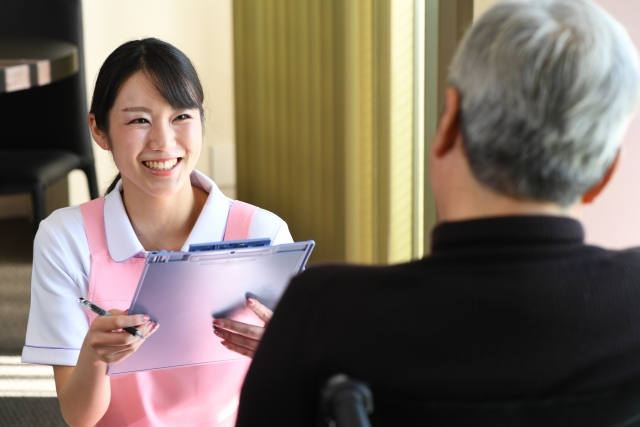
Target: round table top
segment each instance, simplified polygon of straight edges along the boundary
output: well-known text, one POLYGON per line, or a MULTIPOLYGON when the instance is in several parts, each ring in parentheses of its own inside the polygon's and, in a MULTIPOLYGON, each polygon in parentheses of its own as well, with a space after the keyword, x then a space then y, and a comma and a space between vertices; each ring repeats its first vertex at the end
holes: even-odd
POLYGON ((17 91, 45 85, 73 75, 78 71, 79 65, 77 47, 70 43, 62 41, 42 38, 0 35, 0 93, 17 91))

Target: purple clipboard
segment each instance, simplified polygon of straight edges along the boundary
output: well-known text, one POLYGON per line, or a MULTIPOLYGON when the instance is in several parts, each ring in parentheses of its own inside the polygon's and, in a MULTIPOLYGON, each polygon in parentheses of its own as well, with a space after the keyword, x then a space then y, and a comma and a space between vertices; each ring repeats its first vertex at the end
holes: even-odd
POLYGON ((221 340, 212 333, 212 319, 224 317, 259 325, 263 324, 254 313, 246 307, 246 297, 253 297, 273 310, 292 277, 302 271, 315 244, 312 240, 289 244, 241 249, 194 252, 154 253, 149 255, 129 310, 129 314, 149 314, 161 327, 142 344, 135 353, 118 363, 109 365, 108 375, 114 375, 211 363, 245 358, 219 344, 221 340))

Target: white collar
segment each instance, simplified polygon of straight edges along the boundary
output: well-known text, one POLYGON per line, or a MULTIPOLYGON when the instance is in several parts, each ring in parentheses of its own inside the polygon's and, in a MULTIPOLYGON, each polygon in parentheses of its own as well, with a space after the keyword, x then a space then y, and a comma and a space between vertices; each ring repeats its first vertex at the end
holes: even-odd
MULTIPOLYGON (((188 250, 189 244, 222 241, 226 225, 229 209, 233 201, 225 196, 210 178, 195 169, 190 176, 191 184, 205 191, 209 194, 201 213, 183 247, 183 251, 188 250)), ((107 244, 111 258, 116 262, 123 262, 137 255, 145 252, 133 229, 126 212, 121 195, 122 180, 120 180, 112 192, 105 196, 104 214, 105 220, 105 231, 107 244)))

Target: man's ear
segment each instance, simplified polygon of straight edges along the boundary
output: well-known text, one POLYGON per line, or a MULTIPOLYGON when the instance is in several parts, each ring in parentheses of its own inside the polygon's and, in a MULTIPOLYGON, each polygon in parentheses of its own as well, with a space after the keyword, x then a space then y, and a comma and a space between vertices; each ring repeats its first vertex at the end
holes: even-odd
POLYGON ((109 142, 106 133, 100 130, 97 125, 95 118, 95 114, 90 113, 88 117, 88 122, 93 138, 100 147, 104 150, 109 151, 110 149, 109 142))
POLYGON ((609 182, 612 176, 618 165, 620 157, 620 151, 619 149, 614 160, 601 181, 581 197, 584 204, 589 204, 593 202, 598 195, 599 195, 609 182))
POLYGON ((458 90, 450 86, 445 93, 445 108, 439 123, 437 131, 433 141, 433 153, 437 158, 445 155, 454 147, 460 132, 460 125, 459 121, 460 111, 460 98, 458 90))

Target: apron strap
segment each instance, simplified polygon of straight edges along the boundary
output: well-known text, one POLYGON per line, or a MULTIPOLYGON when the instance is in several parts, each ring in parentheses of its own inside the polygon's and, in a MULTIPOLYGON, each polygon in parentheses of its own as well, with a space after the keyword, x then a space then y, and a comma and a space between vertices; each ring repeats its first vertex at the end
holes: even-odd
MULTIPOLYGON (((82 204, 80 206, 89 245, 90 253, 94 255, 104 253, 107 249, 106 235, 104 231, 104 198, 101 197, 82 204)), ((249 238, 252 221, 257 207, 237 200, 233 202, 228 215, 223 241, 236 240, 240 240, 249 238)))
POLYGON ((224 241, 235 240, 241 240, 249 238, 252 220, 257 207, 240 201, 235 200, 230 209, 227 220, 226 227, 223 239, 224 241))
POLYGON ((108 251, 107 246, 104 219, 104 197, 100 197, 98 198, 80 205, 85 230, 91 255, 103 254, 108 251))

